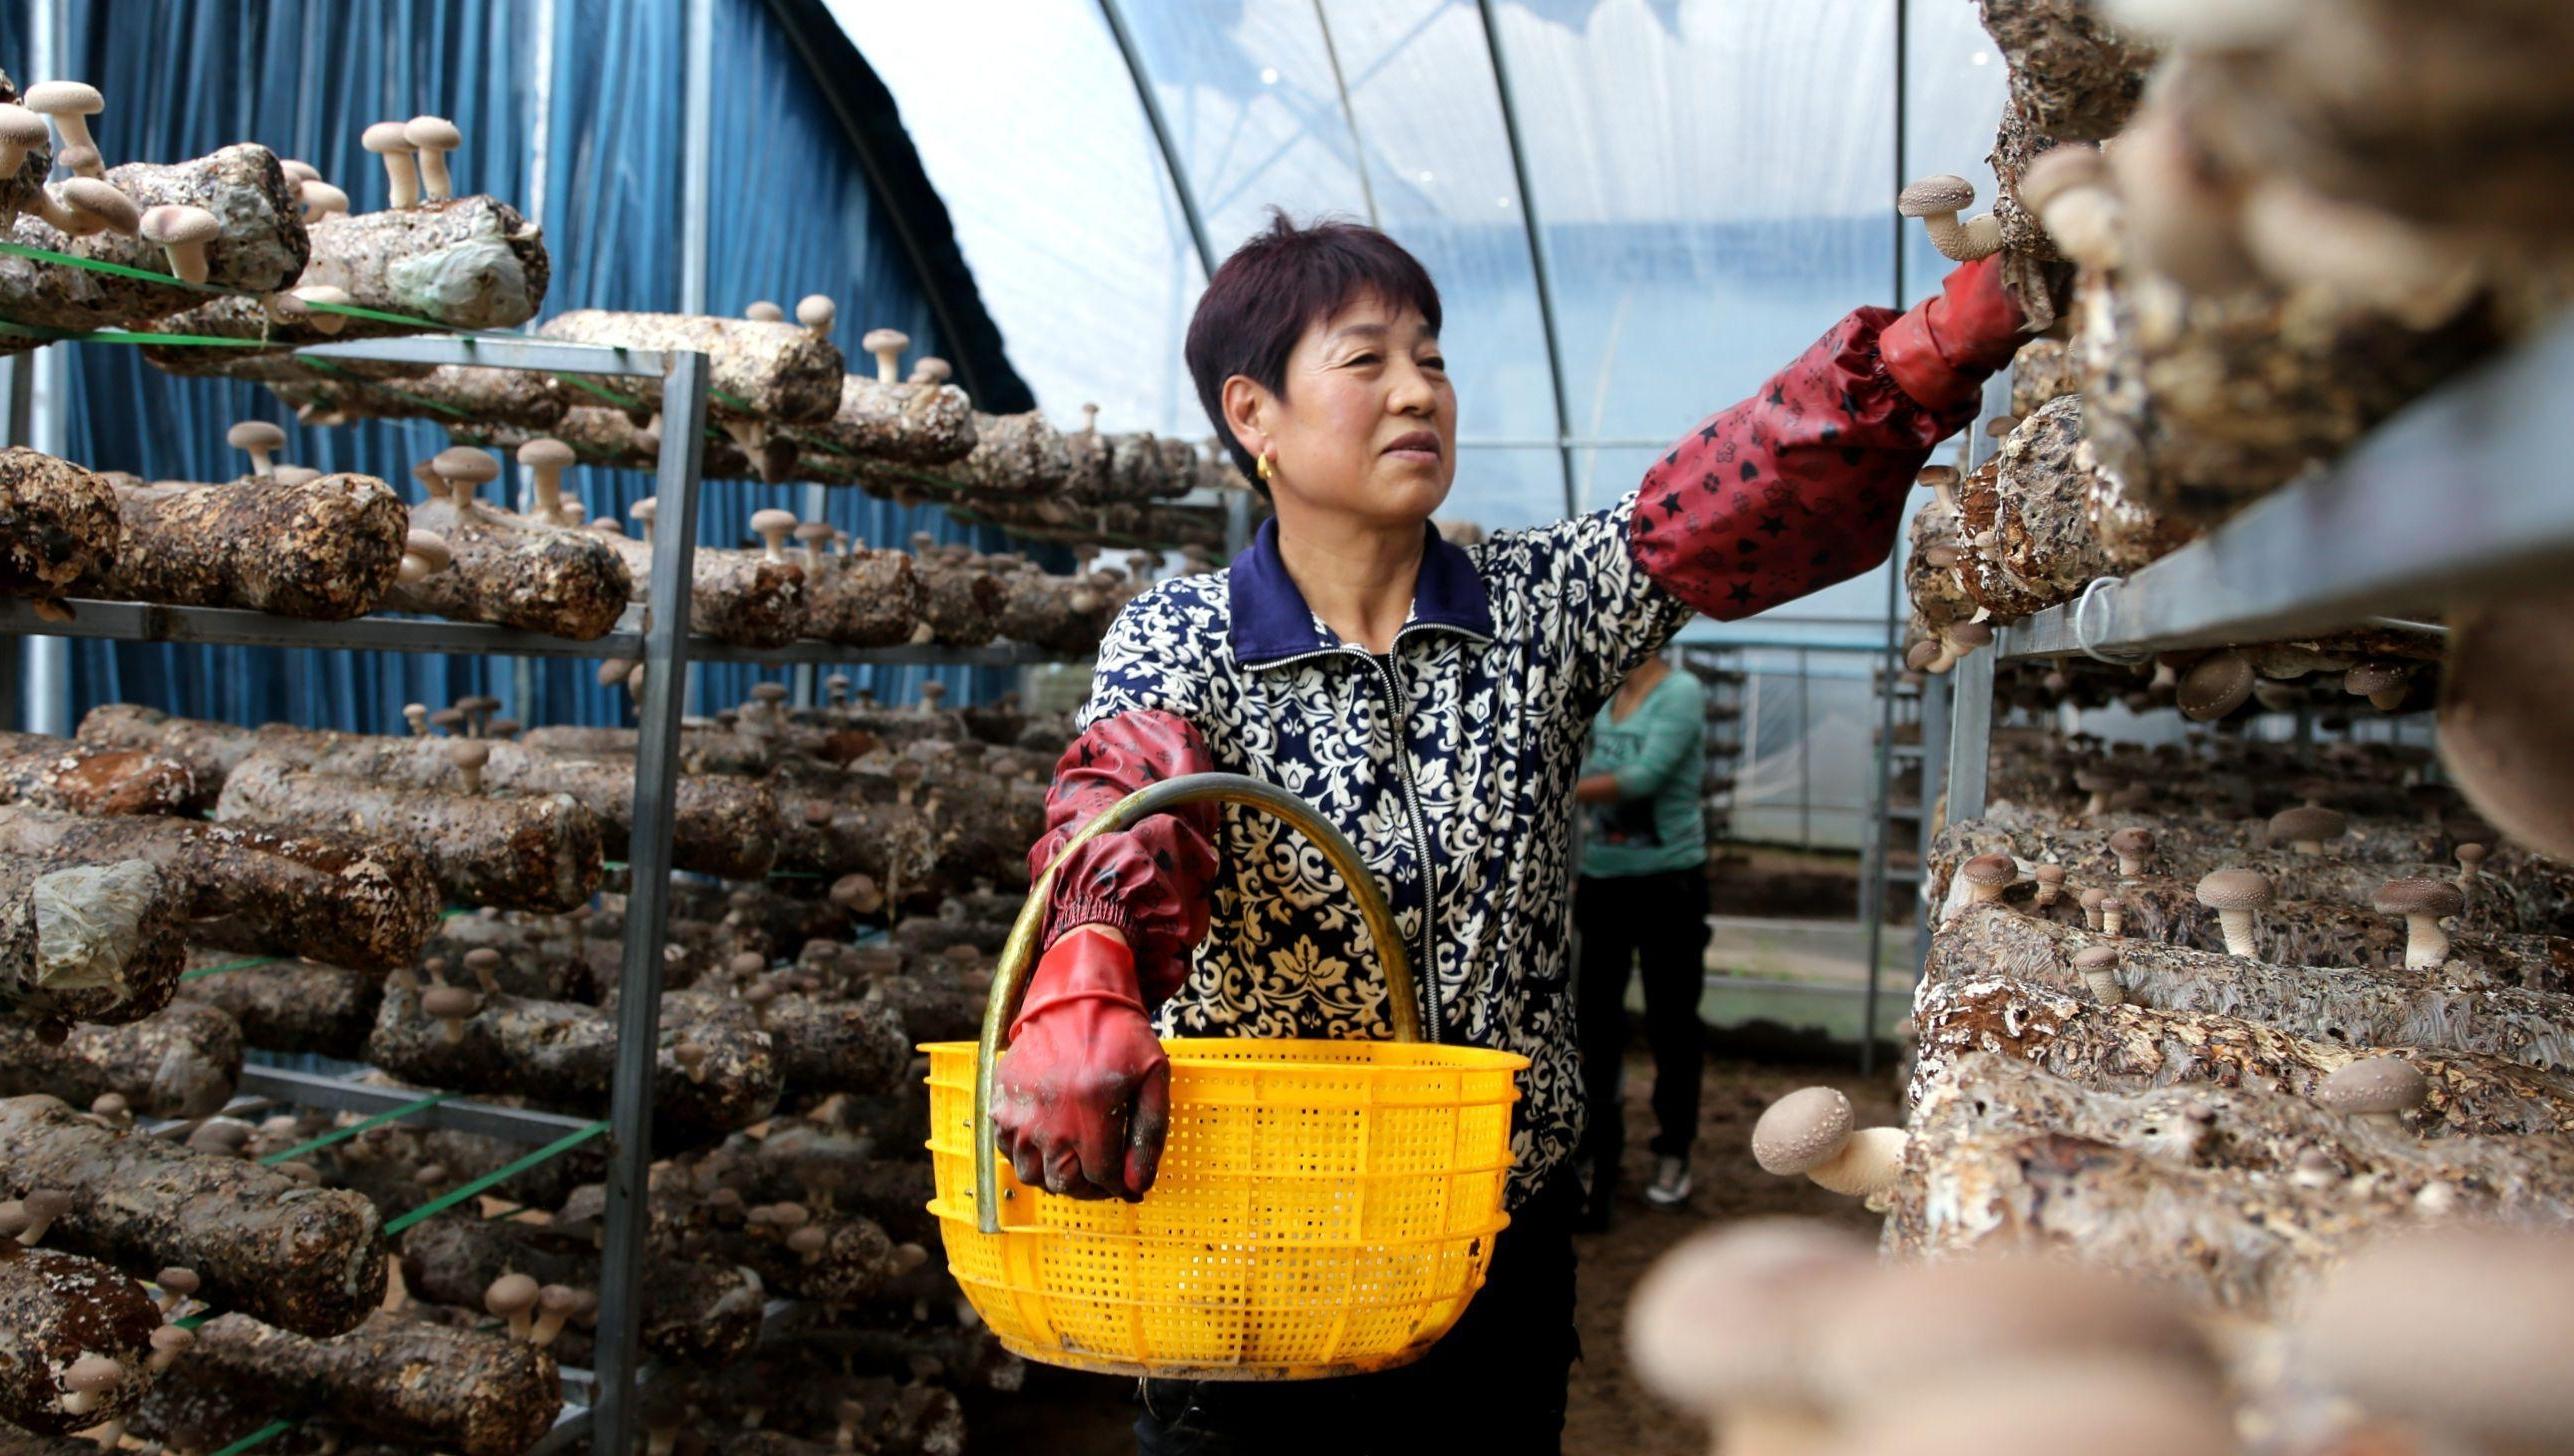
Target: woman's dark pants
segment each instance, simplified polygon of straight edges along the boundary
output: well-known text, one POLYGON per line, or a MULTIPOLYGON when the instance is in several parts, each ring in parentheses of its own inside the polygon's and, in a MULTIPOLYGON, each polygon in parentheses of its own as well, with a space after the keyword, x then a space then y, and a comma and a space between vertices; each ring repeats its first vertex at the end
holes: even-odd
POLYGON ((1415 1456, 1454 1451, 1486 1456, 1558 1456, 1571 1362, 1579 1351, 1574 1326, 1575 1259, 1570 1235, 1579 1189, 1571 1177, 1560 1177, 1521 1208, 1497 1240, 1485 1286, 1450 1333, 1414 1364, 1369 1375, 1293 1382, 1144 1382, 1143 1411, 1135 1426, 1140 1456, 1415 1456))
POLYGON ((1625 999, 1631 964, 1641 964, 1647 1037, 1656 1069, 1651 1101, 1658 1129, 1650 1147, 1656 1155, 1687 1159, 1696 1135, 1706 1037, 1700 1018, 1709 897, 1704 865, 1637 876, 1579 877, 1574 913, 1580 939, 1578 1013, 1588 1114, 1581 1155, 1593 1171, 1594 1202, 1602 1208, 1615 1184, 1625 1141, 1621 1078, 1628 1031, 1625 999))

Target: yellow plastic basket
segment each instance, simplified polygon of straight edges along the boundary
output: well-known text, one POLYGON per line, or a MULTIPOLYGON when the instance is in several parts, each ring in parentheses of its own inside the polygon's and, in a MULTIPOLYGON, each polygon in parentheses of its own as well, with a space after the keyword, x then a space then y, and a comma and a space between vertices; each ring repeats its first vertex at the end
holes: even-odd
POLYGON ((1410 1362, 1450 1329, 1481 1285, 1503 1214, 1512 1107, 1525 1058, 1494 1050, 1422 1044, 1412 978, 1391 915, 1357 855, 1330 824, 1284 790, 1239 775, 1176 777, 1131 796, 1093 821, 1072 843, 1183 803, 1218 799, 1260 806, 1314 838, 1351 887, 1387 970, 1393 1043, 1192 1039, 1165 1042, 1172 1065, 1171 1125, 1155 1188, 1139 1203, 1072 1200, 1021 1184, 994 1153, 988 1113, 993 1058, 1024 989, 1053 870, 1040 878, 1003 954, 980 1042, 929 1045, 934 1202, 951 1272, 1004 1346, 1030 1360, 1113 1374, 1200 1379, 1299 1379, 1362 1373, 1410 1362))

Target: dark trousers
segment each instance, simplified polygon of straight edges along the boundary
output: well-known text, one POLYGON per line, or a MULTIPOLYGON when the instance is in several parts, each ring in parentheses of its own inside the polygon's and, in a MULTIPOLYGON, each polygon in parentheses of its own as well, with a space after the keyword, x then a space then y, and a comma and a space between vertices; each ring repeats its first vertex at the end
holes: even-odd
POLYGON ((1575 1328, 1575 1258, 1570 1234, 1579 1190, 1570 1177, 1559 1177, 1518 1211, 1497 1239, 1485 1285, 1450 1332, 1416 1362, 1396 1369, 1353 1377, 1291 1382, 1143 1382, 1144 1413, 1134 1423, 1140 1456, 1417 1456, 1431 1452, 1472 1451, 1478 1456, 1559 1456, 1570 1364, 1579 1353, 1575 1328))
POLYGON ((1709 896, 1703 865, 1638 876, 1579 877, 1574 905, 1580 948, 1577 1010, 1588 1111, 1581 1153, 1593 1172, 1595 1198, 1614 1185, 1624 1145, 1622 1070, 1628 1030, 1625 1000, 1631 965, 1641 963, 1647 1037, 1656 1068, 1652 1104, 1658 1128, 1651 1147, 1657 1156, 1688 1157, 1698 1122, 1706 1034, 1699 1019, 1709 896))

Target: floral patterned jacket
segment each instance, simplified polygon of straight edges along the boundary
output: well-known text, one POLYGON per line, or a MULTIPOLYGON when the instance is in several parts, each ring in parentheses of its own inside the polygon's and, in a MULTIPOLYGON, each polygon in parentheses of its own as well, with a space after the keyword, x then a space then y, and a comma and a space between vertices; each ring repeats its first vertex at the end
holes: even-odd
MULTIPOLYGON (((1932 446, 1970 419, 1980 378, 2008 358, 2018 314, 1980 338, 1946 339, 1916 311, 1856 310, 1753 397, 1702 422, 1615 507, 1460 549, 1429 533, 1409 619, 1385 657, 1339 640, 1308 608, 1280 559, 1273 521, 1228 570, 1167 581, 1129 602, 1100 647, 1092 693, 1049 793, 1049 833, 1030 851, 1032 873, 1047 866, 1073 831, 1127 792, 1170 774, 1213 769, 1250 775, 1298 793, 1347 834, 1385 890, 1423 980, 1423 1009, 1434 1039, 1512 1050, 1530 1059, 1514 1134, 1513 1207, 1537 1188, 1577 1145, 1584 1117, 1568 963, 1572 791, 1590 719, 1633 665, 1664 646, 1695 612, 1745 617, 1870 568, 1888 555, 1907 491, 1932 446)), ((1163 1036, 1385 1038, 1385 985, 1364 927, 1338 877, 1298 834, 1255 810, 1201 804, 1086 843, 1062 867, 1046 936, 1098 921, 1126 931, 1163 1036)), ((1963 289, 1990 314, 2000 293, 1980 263, 1951 276, 1952 311, 1963 289)))

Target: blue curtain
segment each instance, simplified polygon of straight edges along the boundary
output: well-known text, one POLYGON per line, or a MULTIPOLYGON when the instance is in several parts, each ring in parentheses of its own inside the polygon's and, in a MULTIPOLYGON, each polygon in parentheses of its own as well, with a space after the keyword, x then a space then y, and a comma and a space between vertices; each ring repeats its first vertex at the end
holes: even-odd
MULTIPOLYGON (((679 0, 556 0, 541 202, 536 198, 538 80, 525 0, 97 0, 67 7, 72 30, 61 72, 97 84, 109 102, 96 130, 109 160, 188 158, 246 138, 314 164, 363 210, 385 204, 383 170, 357 143, 366 124, 428 112, 454 118, 466 143, 451 161, 459 185, 536 209, 554 263, 546 313, 576 308, 677 309, 682 297, 681 204, 687 27, 679 0)), ((716 0, 714 189, 706 298, 713 313, 820 291, 839 302, 843 343, 882 323, 904 329, 922 352, 945 350, 918 277, 852 150, 845 114, 761 0, 716 0)), ((617 723, 630 717, 623 693, 596 687, 593 663, 75 642, 73 712, 124 699, 196 716, 398 732, 402 704, 488 691, 525 723, 617 723)), ((125 348, 71 345, 67 454, 88 465, 160 478, 228 480, 241 468, 222 435, 238 419, 267 418, 287 428, 291 462, 379 475, 410 495, 409 467, 447 443, 433 424, 380 422, 308 430, 258 385, 166 376, 125 348)), ((892 544, 923 528, 945 539, 973 539, 935 510, 894 508, 849 490, 831 491, 829 519, 867 540, 892 544)), ((700 538, 710 544, 745 544, 748 513, 770 503, 800 510, 803 487, 707 486, 700 538)), ((649 474, 583 469, 570 480, 596 515, 619 515, 655 487, 649 474)), ((690 706, 704 713, 739 702, 760 674, 745 665, 707 665, 690 706)), ((955 695, 966 700, 1006 687, 1006 675, 941 669, 955 695)), ((917 690, 918 670, 854 673, 888 700, 917 690)), ((4 0, 0 28, 24 38, 26 0, 4 0)), ((1025 394, 1016 377, 986 361, 1002 394, 1025 394)))

